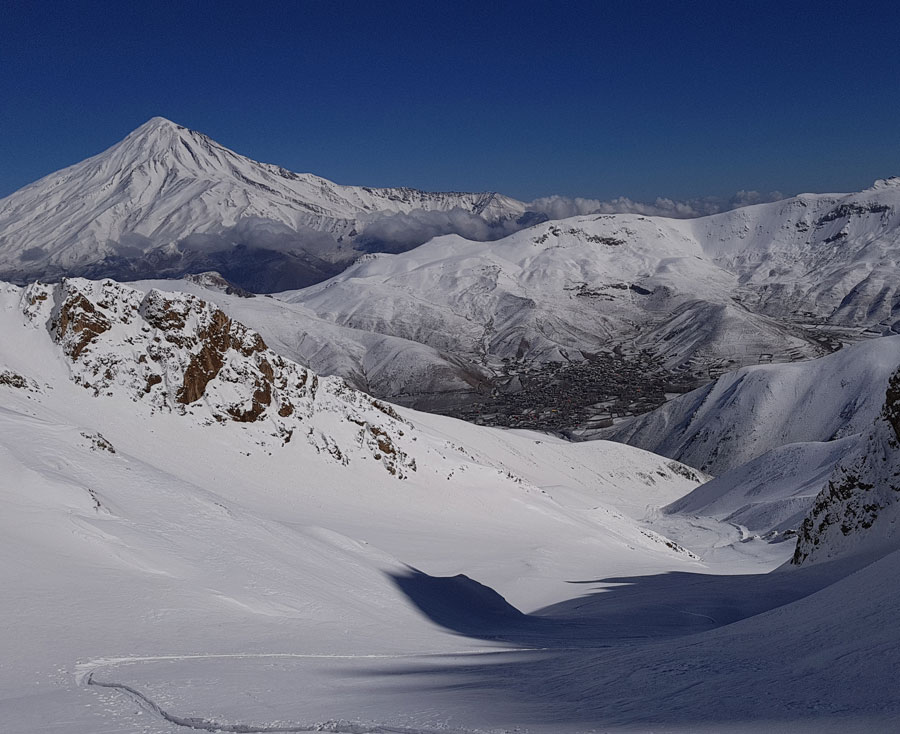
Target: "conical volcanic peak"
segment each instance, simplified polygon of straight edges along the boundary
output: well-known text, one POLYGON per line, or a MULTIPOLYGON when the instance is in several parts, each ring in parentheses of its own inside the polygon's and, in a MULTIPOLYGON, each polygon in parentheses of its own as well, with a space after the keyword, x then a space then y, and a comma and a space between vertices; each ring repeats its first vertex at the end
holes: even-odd
POLYGON ((463 210, 493 222, 522 216, 525 204, 496 194, 430 193, 405 188, 385 189, 339 185, 311 174, 300 174, 241 156, 202 134, 161 117, 153 117, 103 153, 43 178, 0 201, 0 276, 21 283, 35 278, 52 279, 70 275, 107 276, 123 278, 171 276, 216 269, 238 278, 250 268, 258 270, 260 260, 269 269, 240 284, 256 290, 282 290, 315 282, 342 269, 334 263, 356 259, 351 239, 360 231, 359 217, 419 210, 463 210), (251 262, 234 261, 236 246, 242 246, 236 257, 247 259, 247 250, 267 252, 251 262))

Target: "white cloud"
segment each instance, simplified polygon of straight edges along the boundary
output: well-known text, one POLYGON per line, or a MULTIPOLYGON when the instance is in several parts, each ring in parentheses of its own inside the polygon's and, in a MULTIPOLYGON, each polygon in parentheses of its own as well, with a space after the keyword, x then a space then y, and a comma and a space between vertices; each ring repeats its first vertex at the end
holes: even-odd
POLYGON ((777 191, 766 194, 755 191, 741 190, 729 199, 714 197, 695 198, 681 201, 660 197, 652 202, 639 202, 626 197, 604 200, 553 196, 536 199, 528 204, 529 209, 547 214, 551 219, 556 219, 579 215, 599 213, 605 214, 630 213, 652 216, 663 216, 675 218, 693 218, 717 213, 746 205, 780 200, 785 196, 777 191))

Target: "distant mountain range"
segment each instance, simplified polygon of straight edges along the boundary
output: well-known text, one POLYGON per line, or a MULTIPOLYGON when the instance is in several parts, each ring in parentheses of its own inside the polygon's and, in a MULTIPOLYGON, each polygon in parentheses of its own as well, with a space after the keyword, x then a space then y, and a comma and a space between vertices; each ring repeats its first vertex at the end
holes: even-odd
POLYGON ((410 405, 445 410, 499 424, 574 430, 590 436, 593 425, 658 406, 669 392, 688 390, 736 367, 817 357, 863 337, 900 332, 900 178, 882 179, 866 191, 849 194, 809 194, 688 220, 625 214, 594 214, 553 221, 524 203, 495 193, 428 193, 406 188, 384 189, 347 186, 244 158, 197 132, 155 117, 106 152, 40 180, 0 201, 0 277, 16 283, 78 275, 129 280, 170 278, 216 270, 237 290, 278 292, 286 316, 274 318, 270 309, 255 322, 259 306, 236 305, 247 322, 277 340, 285 353, 320 371, 341 375, 363 390, 410 405), (466 231, 477 223, 477 242, 457 234, 441 235, 417 247, 409 232, 466 231))
POLYGON ((890 178, 856 194, 807 194, 688 221, 628 214, 583 216, 541 223, 494 242, 473 242, 455 235, 441 237, 405 253, 369 255, 326 282, 277 296, 308 308, 320 318, 342 326, 421 342, 491 374, 492 385, 502 397, 484 402, 481 412, 509 426, 531 408, 567 410, 578 406, 578 422, 590 417, 591 400, 599 417, 643 411, 666 392, 705 382, 731 369, 769 362, 786 362, 818 356, 862 338, 900 332, 900 268, 895 254, 900 246, 900 179, 890 178), (535 389, 535 365, 580 364, 586 368, 563 379, 551 370, 546 379, 576 386, 572 391, 544 390, 544 406, 531 406, 511 394, 535 389), (652 397, 635 389, 605 389, 594 373, 601 368, 607 375, 658 374, 652 397))

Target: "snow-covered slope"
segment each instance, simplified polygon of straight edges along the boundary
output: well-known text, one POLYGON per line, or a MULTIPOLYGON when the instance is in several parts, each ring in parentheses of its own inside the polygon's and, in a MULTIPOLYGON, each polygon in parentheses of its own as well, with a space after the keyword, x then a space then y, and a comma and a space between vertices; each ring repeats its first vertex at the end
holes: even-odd
POLYGON ((740 300, 753 310, 781 318, 803 316, 833 324, 870 326, 878 324, 890 331, 900 316, 900 277, 895 254, 900 238, 900 177, 878 180, 873 187, 862 192, 847 194, 805 194, 778 202, 747 207, 691 221, 692 234, 702 243, 705 254, 740 278, 740 300))
POLYGON ((749 533, 773 539, 793 539, 838 462, 854 450, 861 439, 857 434, 833 441, 796 443, 779 446, 705 483, 689 494, 666 507, 664 512, 710 517, 742 527, 749 533))
POLYGON ((438 238, 405 254, 368 256, 329 281, 279 297, 308 306, 321 317, 339 324, 411 339, 475 359, 580 360, 586 355, 624 345, 632 349, 650 348, 672 366, 686 365, 691 357, 756 361, 760 353, 811 355, 819 353, 819 346, 802 333, 737 305, 730 296, 739 283, 734 275, 705 259, 699 243, 689 235, 690 225, 682 221, 626 215, 575 218, 542 224, 492 243, 477 243, 452 235, 438 238))
MULTIPOLYGON (((69 278, 57 285, 0 286, 0 557, 2 640, 0 717, 10 731, 172 734, 180 723, 220 730, 463 732, 492 731, 581 732, 627 723, 692 724, 692 730, 723 731, 717 716, 695 718, 703 697, 678 698, 684 680, 694 689, 710 668, 731 687, 751 688, 774 650, 799 650, 816 629, 842 640, 843 617, 811 615, 801 599, 845 575, 817 565, 791 574, 758 575, 785 561, 789 548, 742 538, 730 525, 707 518, 700 534, 695 520, 657 512, 694 489, 701 478, 689 468, 635 448, 604 442, 574 444, 540 434, 489 429, 386 405, 271 351, 261 336, 196 294, 69 278), (663 672, 658 661, 686 660, 686 680, 663 672), (750 616, 745 627, 714 628, 750 616), (626 671, 648 671, 637 684, 626 671)), ((829 644, 796 680, 782 673, 783 700, 767 711, 795 729, 836 708, 839 724, 880 723, 900 709, 890 696, 877 709, 866 693, 887 649, 867 650, 864 668, 853 645, 829 644), (835 690, 826 708, 812 693, 832 684, 830 661, 847 660, 864 693, 854 704, 847 689, 835 690)), ((747 715, 736 703, 723 710, 728 718, 747 715)), ((856 610, 870 597, 855 592, 856 610)))
POLYGON ((900 517, 900 390, 900 368, 891 375, 883 397, 883 407, 873 424, 853 450, 843 457, 815 501, 801 528, 793 561, 797 565, 822 561, 861 552, 896 550, 900 541, 896 525, 900 517))
POLYGON ((332 263, 356 256, 349 241, 363 217, 377 213, 462 209, 492 221, 518 218, 524 211, 524 204, 497 194, 429 193, 407 188, 380 189, 339 185, 310 174, 299 174, 240 156, 201 134, 159 117, 152 119, 105 152, 46 177, 0 200, 0 277, 19 281, 82 274, 152 277, 201 270, 203 262, 217 267, 242 285, 271 290, 314 281, 340 270, 332 263))
POLYGON ((785 444, 828 441, 867 430, 882 408, 884 392, 890 376, 900 362, 900 336, 865 341, 813 361, 751 367, 724 375, 709 385, 674 399, 658 409, 603 432, 604 437, 645 448, 715 474, 735 468, 785 444))

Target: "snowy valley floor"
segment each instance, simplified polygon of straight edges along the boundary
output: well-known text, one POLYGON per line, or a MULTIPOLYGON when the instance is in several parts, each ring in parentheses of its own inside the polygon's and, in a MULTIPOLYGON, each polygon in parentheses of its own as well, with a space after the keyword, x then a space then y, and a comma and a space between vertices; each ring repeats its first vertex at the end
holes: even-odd
MULTIPOLYGON (((830 586, 852 569, 819 567, 801 572, 737 576, 681 573, 606 580, 613 587, 522 617, 482 586, 412 573, 400 584, 423 613, 461 636, 449 638, 435 629, 432 652, 301 653, 298 641, 283 640, 286 652, 201 653, 122 656, 85 660, 60 676, 50 695, 6 703, 5 710, 23 715, 19 731, 173 732, 194 729, 217 731, 453 732, 732 731, 893 731, 900 713, 895 681, 900 648, 892 629, 900 558, 896 553, 830 586), (59 716, 53 725, 44 717, 59 716)), ((401 630, 392 630, 395 639, 369 641, 374 650, 400 647, 401 630)))
MULTIPOLYGON (((479 732, 637 732, 892 731, 900 721, 899 642, 894 632, 900 592, 900 555, 786 571, 774 570, 789 556, 793 543, 768 544, 714 519, 643 512, 647 522, 700 557, 672 560, 641 548, 578 559, 568 570, 595 568, 603 574, 545 579, 551 595, 567 588, 564 600, 523 614, 489 587, 455 573, 479 565, 471 559, 483 556, 497 578, 519 563, 513 539, 495 531, 473 550, 470 535, 453 558, 454 541, 431 530, 437 553, 424 552, 411 526, 410 537, 396 539, 429 573, 391 559, 342 534, 285 520, 277 526, 246 517, 221 527, 224 517, 240 513, 228 499, 229 510, 155 485, 153 498, 140 491, 143 512, 159 512, 149 523, 158 539, 150 545, 139 522, 130 523, 134 537, 69 515, 70 533, 88 533, 95 546, 113 542, 125 566, 68 559, 69 572, 48 573, 46 558, 16 558, 30 572, 3 586, 18 595, 15 619, 4 633, 2 730, 17 734, 37 732, 166 734, 180 731, 479 732), (200 577, 180 563, 197 563, 203 546, 214 551, 200 577), (158 568, 143 566, 137 584, 132 571, 146 562, 148 544, 158 568), (232 533, 223 545, 209 533, 232 533), (259 577, 238 566, 255 562, 259 577), (257 558, 278 546, 283 556, 257 558), (305 559, 292 577, 292 557, 305 559), (280 582, 297 596, 289 603, 280 582)), ((531 569, 552 553, 548 537, 528 539, 531 569)), ((119 470, 157 474, 118 453, 119 470)), ((416 419, 466 431, 466 425, 419 415, 416 419)), ((533 578, 522 598, 548 596, 533 578)), ((76 458, 61 451, 58 470, 76 458)), ((500 590, 523 588, 512 577, 500 590)), ((32 437, 17 415, 23 442, 32 437)), ((592 447, 581 444, 572 448, 585 456, 592 447)))

